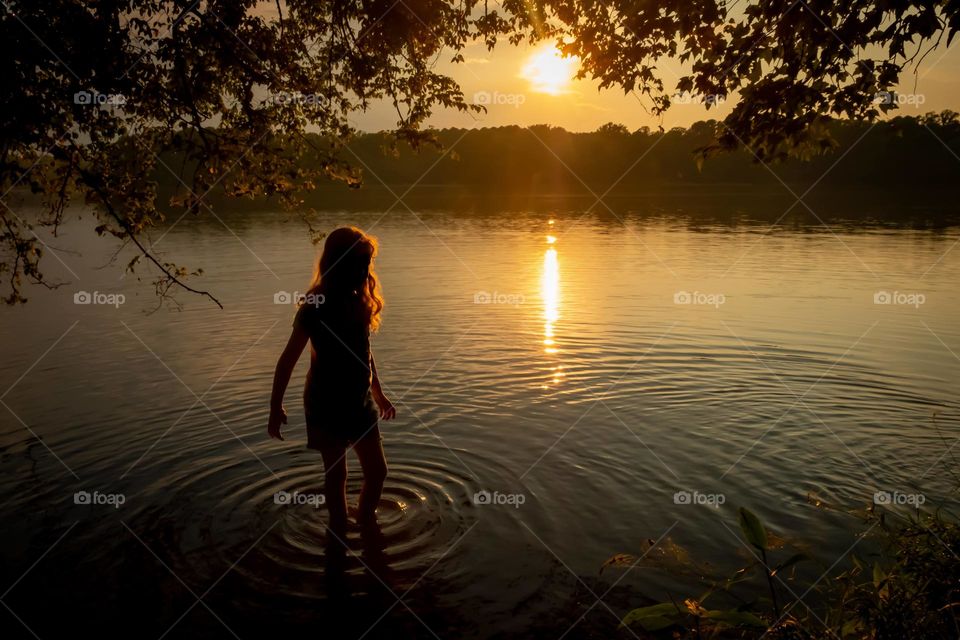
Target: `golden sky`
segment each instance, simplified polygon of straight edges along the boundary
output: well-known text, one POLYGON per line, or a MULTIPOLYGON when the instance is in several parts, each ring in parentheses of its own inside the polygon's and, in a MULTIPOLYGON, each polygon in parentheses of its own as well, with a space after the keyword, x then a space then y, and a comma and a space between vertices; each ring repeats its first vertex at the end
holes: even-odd
MULTIPOLYGON (((674 104, 661 120, 647 113, 651 103, 618 90, 598 91, 596 82, 589 80, 567 80, 575 73, 576 61, 558 61, 550 44, 512 46, 506 43, 489 52, 482 43, 470 46, 463 52, 465 63, 449 64, 447 55, 437 65, 437 71, 450 75, 460 83, 467 100, 486 104, 487 114, 465 114, 450 110, 436 113, 428 123, 433 126, 474 128, 487 126, 548 124, 574 131, 591 131, 608 122, 624 124, 632 131, 645 125, 654 128, 661 125, 667 129, 726 114, 731 104, 719 104, 707 110, 701 100, 674 104)), ((947 109, 960 110, 960 51, 955 41, 949 50, 942 47, 931 53, 915 75, 912 70, 903 75, 899 90, 904 101, 898 112, 903 116, 947 109)), ((380 105, 358 118, 355 123, 362 130, 379 130, 394 127, 397 117, 392 108, 380 105)), ((665 62, 661 66, 666 87, 672 92, 675 79, 682 71, 677 63, 665 62)))
MULTIPOLYGON (((608 122, 623 124, 632 130, 642 127, 685 127, 697 121, 727 115, 733 102, 712 106, 708 111, 702 101, 676 101, 662 119, 649 114, 650 102, 614 89, 599 92, 597 83, 591 80, 565 81, 575 73, 576 61, 560 62, 552 56, 553 47, 548 43, 511 45, 503 39, 492 52, 481 42, 469 46, 462 52, 465 63, 449 63, 455 52, 449 51, 440 56, 435 70, 458 80, 468 102, 486 103, 487 114, 462 113, 455 110, 439 111, 427 123, 432 126, 473 128, 489 126, 550 124, 572 131, 591 131, 608 122)), ((960 111, 960 49, 956 40, 949 49, 943 46, 928 55, 919 69, 909 69, 902 77, 897 91, 904 96, 900 109, 887 115, 915 115, 948 109, 960 111)), ((391 129, 397 125, 397 115, 391 104, 381 103, 353 119, 354 126, 365 131, 391 129)), ((662 75, 667 90, 673 93, 675 79, 684 71, 677 61, 661 61, 662 75)), ((260 0, 253 12, 271 20, 276 16, 275 0, 260 0)), ((733 14, 743 13, 740 7, 733 14)))

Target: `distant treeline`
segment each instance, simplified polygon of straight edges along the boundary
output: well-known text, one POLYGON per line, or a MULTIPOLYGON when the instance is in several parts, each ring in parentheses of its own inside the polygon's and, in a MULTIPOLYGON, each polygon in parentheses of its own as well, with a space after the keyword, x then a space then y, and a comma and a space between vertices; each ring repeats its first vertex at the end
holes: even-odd
POLYGON ((622 125, 608 124, 591 133, 573 133, 560 128, 547 126, 436 130, 436 136, 445 151, 421 147, 418 153, 404 146, 391 156, 383 152, 387 136, 373 133, 358 136, 349 146, 363 162, 365 185, 447 185, 511 191, 557 193, 604 189, 616 183, 615 191, 638 192, 673 184, 779 184, 779 180, 797 184, 809 184, 821 178, 824 185, 900 187, 945 186, 960 183, 960 118, 954 111, 915 117, 901 117, 879 122, 835 121, 828 130, 838 146, 826 153, 804 160, 792 160, 765 167, 747 150, 715 155, 698 164, 698 149, 711 144, 718 121, 699 122, 689 127, 662 131, 645 128, 631 132, 622 125))
MULTIPOLYGON (((576 133, 545 125, 529 127, 510 126, 472 129, 441 129, 433 131, 440 147, 425 145, 416 151, 405 145, 392 145, 388 133, 362 133, 351 139, 340 157, 361 170, 362 184, 358 191, 332 179, 319 182, 313 192, 303 194, 303 206, 320 210, 437 209, 480 212, 582 209, 605 197, 600 210, 663 212, 682 210, 698 216, 720 212, 730 215, 778 216, 800 196, 820 214, 863 218, 956 221, 960 215, 960 199, 955 197, 960 180, 960 117, 954 111, 875 122, 835 121, 828 127, 837 147, 811 158, 763 166, 747 149, 714 155, 699 163, 697 150, 710 144, 721 122, 708 121, 666 131, 644 128, 631 132, 622 125, 608 124, 591 133, 576 133)), ((205 199, 226 210, 274 208, 273 200, 222 198, 226 178, 205 199)), ((155 172, 161 204, 186 191, 166 167, 155 172)), ((189 164, 179 155, 166 153, 164 164, 189 174, 189 164)), ((324 140, 315 136, 310 145, 321 150, 328 147, 324 140)), ((794 213, 809 213, 807 205, 794 207, 794 213)))

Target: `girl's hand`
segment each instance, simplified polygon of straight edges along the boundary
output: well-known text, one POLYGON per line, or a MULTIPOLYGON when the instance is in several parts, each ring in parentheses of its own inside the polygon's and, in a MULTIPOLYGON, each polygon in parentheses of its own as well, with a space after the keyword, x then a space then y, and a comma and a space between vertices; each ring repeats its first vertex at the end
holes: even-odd
POLYGON ((284 408, 282 406, 278 408, 271 408, 267 429, 268 435, 272 438, 283 440, 283 437, 281 433, 280 424, 287 424, 287 416, 284 408))
POLYGON ((372 387, 372 393, 374 400, 378 407, 380 418, 388 421, 396 417, 396 409, 389 399, 384 394, 378 384, 372 387))

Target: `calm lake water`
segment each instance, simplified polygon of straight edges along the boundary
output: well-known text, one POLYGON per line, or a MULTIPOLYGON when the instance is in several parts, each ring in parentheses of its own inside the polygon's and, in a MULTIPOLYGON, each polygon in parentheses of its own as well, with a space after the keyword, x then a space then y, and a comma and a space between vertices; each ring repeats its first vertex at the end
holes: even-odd
MULTIPOLYGON (((814 578, 849 551, 863 527, 856 517, 811 506, 808 493, 849 510, 865 507, 878 491, 953 506, 950 445, 960 436, 957 383, 960 372, 960 230, 695 223, 675 217, 555 213, 520 213, 471 217, 439 212, 412 215, 399 207, 392 213, 322 213, 320 228, 349 224, 371 229, 382 244, 378 265, 388 305, 373 346, 381 376, 400 413, 397 421, 381 425, 390 471, 381 508, 382 540, 347 539, 356 553, 341 560, 325 550, 325 510, 303 501, 323 488, 320 455, 307 450, 299 396, 307 358, 301 360, 287 395, 286 442, 270 441, 264 434, 272 373, 295 311, 287 296, 306 289, 315 250, 296 216, 257 212, 201 221, 187 219, 152 236, 167 258, 205 271, 196 284, 217 294, 226 309, 181 293, 182 311, 157 306, 148 278, 120 277, 130 252, 110 261, 115 245, 92 236, 90 219, 68 225, 54 244, 85 247, 47 260, 48 273, 71 283, 53 291, 31 289, 27 307, 0 309, 4 336, 0 366, 0 435, 4 627, 19 636, 59 637, 61 629, 125 632, 134 637, 260 637, 270 631, 358 638, 527 636, 614 637, 617 615, 651 600, 699 593, 679 575, 651 569, 598 571, 614 552, 638 553, 646 541, 678 545, 723 572, 744 562, 735 511, 742 505, 817 558, 814 578), (77 292, 97 292, 96 301, 124 304, 74 304, 77 292), (98 504, 76 504, 75 493, 87 491, 98 504), (301 498, 277 504, 280 490, 301 498), (494 504, 476 503, 488 491, 494 504)), ((355 501, 359 471, 351 456, 350 490, 355 501)))

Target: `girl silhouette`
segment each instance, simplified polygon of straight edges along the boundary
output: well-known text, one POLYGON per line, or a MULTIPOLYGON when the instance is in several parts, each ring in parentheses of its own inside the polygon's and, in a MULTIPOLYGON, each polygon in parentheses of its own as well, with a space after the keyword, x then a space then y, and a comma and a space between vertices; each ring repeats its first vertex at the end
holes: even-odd
POLYGON ((325 472, 325 493, 331 528, 336 534, 345 531, 347 519, 346 494, 347 465, 346 452, 351 446, 357 455, 364 476, 357 514, 360 524, 376 524, 375 512, 388 470, 377 419, 391 420, 396 414, 395 408, 382 391, 369 342, 369 332, 377 330, 384 304, 372 262, 378 250, 376 239, 353 227, 335 229, 327 238, 310 287, 297 310, 291 335, 276 365, 267 431, 270 437, 282 440, 281 425, 287 422, 283 397, 294 367, 309 340, 311 357, 303 397, 307 429, 307 447, 321 451, 325 472))

